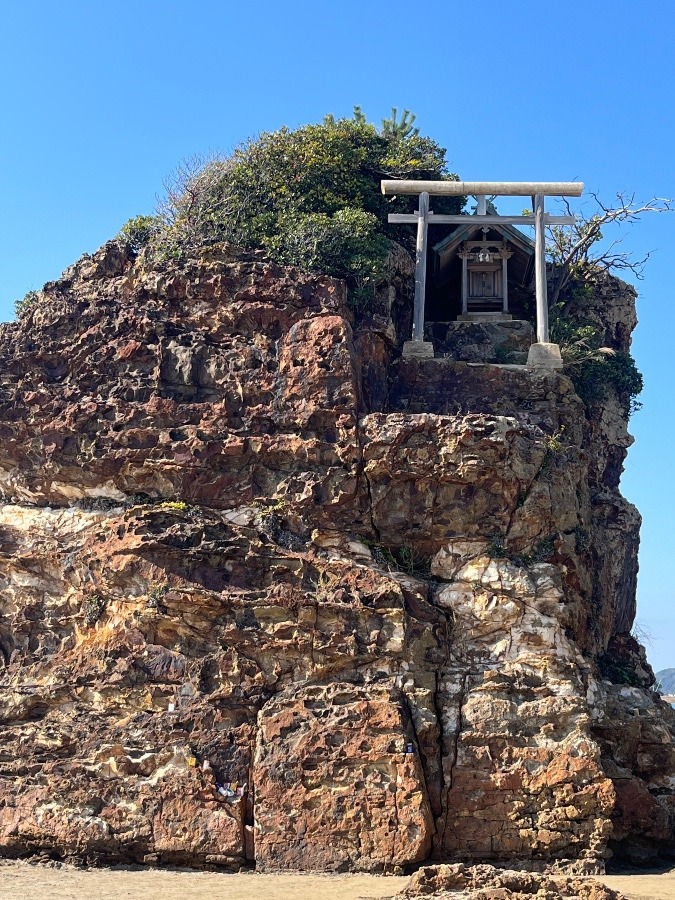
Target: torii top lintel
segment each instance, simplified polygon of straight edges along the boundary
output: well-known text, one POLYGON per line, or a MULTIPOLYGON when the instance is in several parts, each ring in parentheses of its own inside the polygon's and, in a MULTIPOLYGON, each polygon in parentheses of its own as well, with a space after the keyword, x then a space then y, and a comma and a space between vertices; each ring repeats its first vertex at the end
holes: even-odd
POLYGON ((579 197, 583 192, 585 184, 578 182, 469 182, 445 180, 426 181, 418 180, 391 180, 381 180, 381 190, 384 195, 403 194, 419 194, 425 192, 431 195, 448 196, 526 196, 542 195, 549 196, 564 196, 579 197))

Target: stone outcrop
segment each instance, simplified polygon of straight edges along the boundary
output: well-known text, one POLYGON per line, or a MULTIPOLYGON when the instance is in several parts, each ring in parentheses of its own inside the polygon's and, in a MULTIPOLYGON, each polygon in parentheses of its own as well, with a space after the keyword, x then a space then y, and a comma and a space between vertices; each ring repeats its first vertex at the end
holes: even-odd
POLYGON ((649 689, 653 675, 632 637, 639 515, 617 491, 621 465, 630 440, 619 401, 585 408, 565 374, 448 359, 400 359, 408 260, 396 260, 371 316, 355 325, 342 282, 271 265, 261 256, 214 247, 188 262, 157 267, 110 243, 44 288, 39 303, 0 333, 0 729, 0 853, 102 861, 382 871, 405 869, 432 859, 513 864, 532 870, 599 871, 611 853, 642 860, 672 849, 675 808, 675 713, 649 689))
POLYGON ((541 875, 516 871, 500 870, 488 865, 470 866, 456 864, 450 865, 424 866, 412 876, 406 889, 398 896, 397 900, 415 900, 422 897, 433 897, 442 900, 454 898, 458 900, 529 900, 541 898, 548 900, 627 900, 624 896, 593 879, 572 878, 553 874, 541 875))
POLYGON ((427 323, 425 329, 425 340, 433 342, 436 355, 459 361, 483 363, 501 363, 526 364, 529 348, 535 339, 533 325, 528 321, 507 319, 498 323, 462 321, 427 323))

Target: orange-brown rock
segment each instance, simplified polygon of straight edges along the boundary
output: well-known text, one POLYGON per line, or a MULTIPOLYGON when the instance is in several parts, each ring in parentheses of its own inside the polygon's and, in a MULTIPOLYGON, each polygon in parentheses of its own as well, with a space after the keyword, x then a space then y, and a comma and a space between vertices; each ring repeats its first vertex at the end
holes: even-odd
MULTIPOLYGON (((612 852, 642 861, 673 848, 675 808, 675 714, 649 690, 651 674, 641 650, 627 635, 633 619, 638 514, 618 493, 618 474, 629 440, 618 402, 587 410, 563 373, 533 374, 523 367, 400 358, 398 349, 411 312, 404 286, 411 269, 401 254, 374 299, 374 314, 355 325, 342 282, 271 265, 262 256, 213 247, 188 262, 157 267, 111 243, 45 287, 38 305, 0 332, 0 853, 113 862, 387 871, 433 860, 516 862, 520 868, 598 872, 612 852)), ((626 340, 615 310, 607 330, 626 340)), ((516 891, 503 883, 476 889, 516 891)))
POLYGON ((262 869, 289 868, 314 868, 338 871, 370 866, 375 869, 423 861, 430 852, 434 823, 426 790, 424 774, 415 746, 412 722, 404 720, 402 709, 388 690, 364 689, 337 682, 327 687, 294 691, 292 697, 270 701, 261 711, 255 765, 257 782, 256 802, 261 810, 256 822, 256 860, 262 869))
POLYGON ((448 865, 424 866, 411 877, 408 887, 399 895, 400 900, 412 900, 430 895, 441 900, 455 898, 463 900, 627 900, 624 896, 594 879, 565 877, 553 874, 548 875, 498 869, 488 865, 469 866, 456 864, 448 865))

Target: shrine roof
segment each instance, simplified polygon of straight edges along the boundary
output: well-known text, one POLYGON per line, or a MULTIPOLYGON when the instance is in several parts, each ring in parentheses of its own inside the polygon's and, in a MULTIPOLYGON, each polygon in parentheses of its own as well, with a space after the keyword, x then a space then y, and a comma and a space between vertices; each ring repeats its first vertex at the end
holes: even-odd
MULTIPOLYGON (((457 270, 459 262, 456 252, 462 242, 474 239, 474 235, 481 232, 483 226, 478 215, 467 216, 467 224, 457 226, 453 232, 432 247, 435 254, 434 275, 437 286, 443 286, 457 270)), ((531 238, 514 226, 507 224, 500 225, 490 224, 488 233, 497 233, 512 245, 515 251, 509 262, 509 276, 525 287, 530 282, 533 272, 535 244, 531 238)))
MULTIPOLYGON (((432 246, 434 251, 444 256, 453 251, 462 242, 470 239, 478 231, 482 229, 479 216, 473 215, 467 217, 467 224, 457 226, 454 231, 441 241, 432 246)), ((490 225, 490 230, 499 232, 508 240, 514 243, 529 255, 534 255, 535 243, 531 238, 513 225, 505 224, 503 225, 490 225)))

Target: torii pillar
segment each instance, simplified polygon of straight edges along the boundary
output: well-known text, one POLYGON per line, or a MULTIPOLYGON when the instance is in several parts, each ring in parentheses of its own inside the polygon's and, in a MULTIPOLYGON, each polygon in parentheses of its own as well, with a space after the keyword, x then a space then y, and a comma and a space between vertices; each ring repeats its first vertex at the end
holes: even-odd
POLYGON ((527 366, 536 369, 562 369, 562 361, 558 345, 549 341, 545 235, 546 225, 568 225, 574 223, 574 216, 550 216, 545 213, 544 196, 581 196, 584 187, 583 183, 567 182, 471 182, 447 181, 383 180, 380 184, 384 195, 415 194, 419 196, 419 210, 413 214, 391 214, 387 219, 392 224, 417 224, 415 292, 412 339, 404 345, 404 355, 433 358, 433 344, 424 341, 424 317, 426 274, 427 234, 429 224, 446 224, 465 225, 472 219, 476 224, 493 225, 506 224, 535 225, 535 256, 536 330, 537 342, 531 346, 527 366), (477 215, 473 218, 466 215, 438 215, 429 211, 430 195, 447 196, 476 196, 478 203, 477 215), (523 216, 487 215, 485 196, 526 196, 532 198, 533 215, 523 216))

